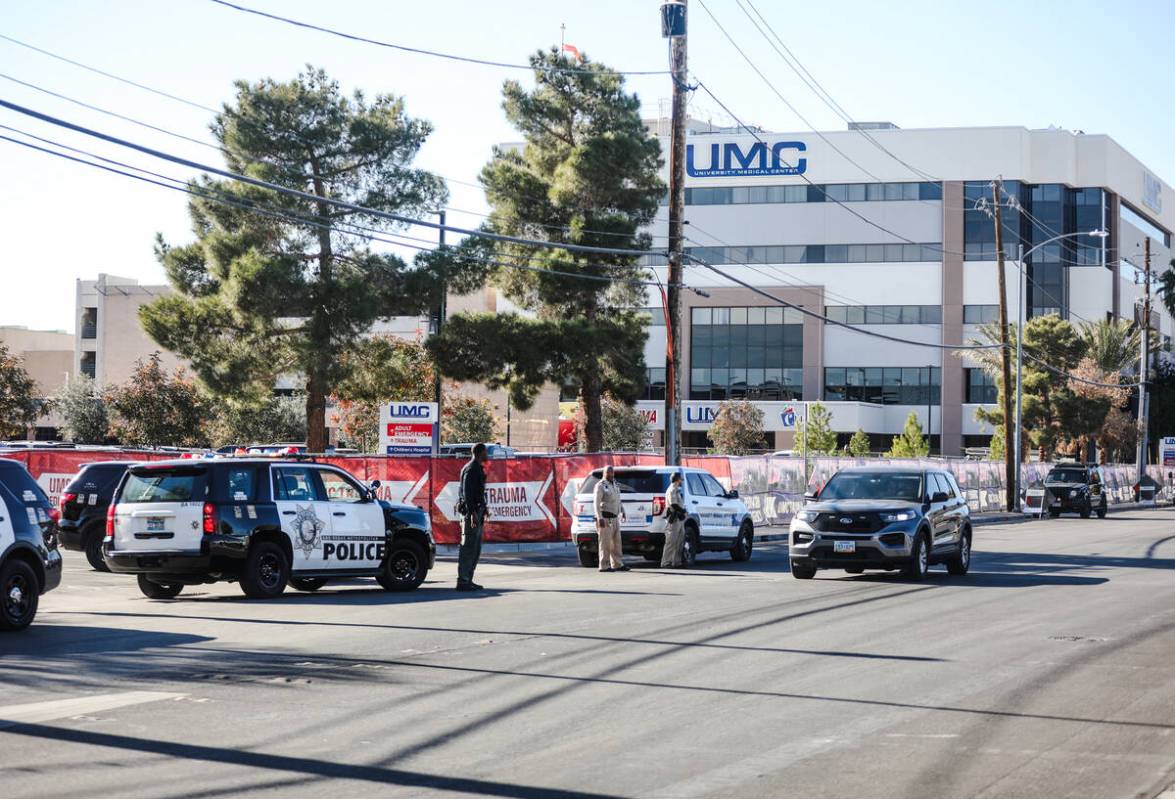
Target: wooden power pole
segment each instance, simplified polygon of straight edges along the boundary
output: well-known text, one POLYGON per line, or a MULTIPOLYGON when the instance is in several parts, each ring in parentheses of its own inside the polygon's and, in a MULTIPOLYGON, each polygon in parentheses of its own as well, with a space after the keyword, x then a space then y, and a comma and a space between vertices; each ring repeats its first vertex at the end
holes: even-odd
POLYGON ((681 431, 680 402, 682 381, 681 372, 681 314, 684 252, 683 241, 687 82, 687 34, 686 3, 682 0, 671 0, 663 5, 663 34, 671 40, 672 109, 669 185, 668 243, 668 299, 665 422, 665 457, 667 465, 679 465, 681 461, 681 431))
POLYGON ((1017 487, 1015 483, 1016 472, 1013 421, 1012 389, 1005 265, 1002 232, 1002 180, 997 178, 993 185, 994 219, 998 283, 1000 340, 1001 344, 1002 402, 1004 426, 1005 482, 1005 505, 1009 512, 1017 508, 1017 487))
POLYGON ((1149 325, 1151 310, 1151 255, 1150 236, 1145 238, 1144 251, 1144 296, 1141 320, 1141 352, 1139 380, 1137 474, 1141 497, 1141 485, 1146 472, 1148 457, 1148 427, 1149 337, 1149 325))

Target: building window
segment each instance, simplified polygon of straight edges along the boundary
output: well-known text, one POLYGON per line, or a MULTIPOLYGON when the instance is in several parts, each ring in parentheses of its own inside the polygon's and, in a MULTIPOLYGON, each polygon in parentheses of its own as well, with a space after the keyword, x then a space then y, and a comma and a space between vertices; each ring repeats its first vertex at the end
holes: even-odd
POLYGON ((81 330, 81 338, 89 340, 96 339, 97 315, 97 307, 87 307, 83 309, 80 326, 81 330))
POLYGON ((968 368, 964 370, 966 403, 975 404, 993 404, 997 402, 997 389, 995 378, 982 369, 978 368, 968 368))
POLYGON ((644 393, 640 398, 644 400, 660 400, 662 401, 666 399, 666 370, 663 366, 659 368, 650 368, 646 370, 646 385, 644 393))
MULTIPOLYGON (((942 244, 936 242, 919 244, 851 244, 807 245, 758 245, 686 248, 687 255, 713 265, 856 263, 942 262, 942 244)), ((640 257, 643 266, 664 266, 667 262, 666 257, 658 252, 640 257)))
POLYGON ((940 390, 941 370, 937 367, 831 367, 825 369, 824 399, 831 401, 857 401, 881 404, 916 405, 936 404, 940 402, 940 390))
POLYGON ((80 365, 80 372, 89 378, 94 379, 96 375, 96 353, 92 351, 88 351, 81 354, 80 365))
POLYGON ((941 324, 942 319, 941 305, 894 305, 854 306, 834 305, 825 307, 825 316, 832 322, 852 324, 941 324))
POLYGON ((689 188, 685 189, 685 205, 765 204, 819 202, 830 201, 841 202, 888 201, 936 201, 942 199, 941 183, 932 182, 912 183, 831 184, 759 186, 745 187, 689 188))
POLYGON ((964 308, 963 320, 965 324, 975 324, 975 325, 998 322, 999 316, 999 309, 998 305, 965 305, 964 308))
POLYGON ((664 327, 666 324, 665 320, 664 309, 659 307, 642 308, 641 313, 646 314, 652 318, 648 326, 657 327, 664 327))
POLYGON ((690 323, 690 398, 696 400, 721 400, 729 398, 760 400, 802 400, 803 364, 803 316, 797 309, 780 307, 692 308, 690 323))

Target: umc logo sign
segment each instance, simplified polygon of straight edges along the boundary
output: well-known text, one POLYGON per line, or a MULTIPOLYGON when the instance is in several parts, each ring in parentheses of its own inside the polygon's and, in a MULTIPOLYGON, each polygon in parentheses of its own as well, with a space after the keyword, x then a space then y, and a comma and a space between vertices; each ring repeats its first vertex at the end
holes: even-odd
POLYGON ((395 418, 424 419, 431 419, 431 406, 428 404, 392 404, 390 407, 390 417, 395 418))
POLYGON ((717 177, 799 175, 805 173, 807 164, 805 156, 796 158, 788 151, 806 152, 806 144, 798 141, 780 141, 769 146, 761 142, 754 143, 745 152, 737 142, 713 143, 709 145, 709 165, 704 168, 697 166, 695 156, 696 144, 687 144, 686 170, 689 177, 717 177))

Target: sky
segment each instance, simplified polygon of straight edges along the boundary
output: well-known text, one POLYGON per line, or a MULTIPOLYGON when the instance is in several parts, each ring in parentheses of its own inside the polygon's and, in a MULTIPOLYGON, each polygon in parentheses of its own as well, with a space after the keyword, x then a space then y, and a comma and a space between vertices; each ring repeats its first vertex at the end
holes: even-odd
MULTIPOLYGON (((1175 183, 1175 148, 1171 148, 1171 76, 1175 74, 1175 52, 1167 39, 1175 23, 1175 3, 1164 0, 1125 0, 1112 4, 1090 0, 991 0, 985 4, 958 0, 827 0, 802 4, 751 0, 795 55, 854 120, 887 120, 906 128, 996 125, 1054 126, 1110 135, 1168 183, 1175 183)), ((525 71, 458 63, 364 44, 241 13, 206 0, 0 0, 0 34, 213 108, 233 97, 233 80, 291 79, 308 64, 323 68, 347 90, 400 95, 410 116, 427 119, 435 126, 416 163, 453 181, 474 181, 495 143, 519 139, 500 111, 501 85, 507 77, 530 81, 525 71)), ((75 281, 109 273, 150 283, 166 282, 152 251, 157 232, 175 244, 191 240, 184 195, 66 161, 0 139, 0 324, 75 331, 75 281)), ((561 34, 593 60, 624 70, 661 70, 667 66, 667 45, 660 35, 659 0, 554 1, 392 0, 241 0, 239 4, 393 43, 504 62, 524 63, 529 52, 559 43, 561 34)), ((214 150, 119 120, 16 83, 12 78, 211 144, 210 113, 113 81, 0 38, 0 98, 203 163, 224 166, 214 150)), ((690 0, 689 64, 692 78, 702 80, 742 121, 782 132, 808 130, 745 63, 700 6, 704 2, 777 89, 819 130, 841 130, 844 123, 800 82, 748 20, 736 0, 690 0)), ((178 177, 196 174, 0 108, 0 124, 178 177)), ((449 224, 475 228, 486 207, 479 189, 450 181, 449 224)), ((630 77, 629 84, 652 116, 671 91, 667 75, 630 77)), ((729 123, 714 102, 700 93, 691 102, 691 116, 729 123)), ((410 234, 429 238, 436 233, 417 227, 410 234)))

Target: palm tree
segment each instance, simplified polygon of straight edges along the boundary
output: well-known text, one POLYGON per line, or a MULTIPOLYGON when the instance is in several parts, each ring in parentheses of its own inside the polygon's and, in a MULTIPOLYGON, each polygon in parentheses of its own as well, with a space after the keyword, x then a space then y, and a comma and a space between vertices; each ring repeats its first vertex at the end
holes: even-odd
POLYGON ((1116 320, 1100 319, 1094 322, 1086 322, 1079 325, 1078 331, 1082 341, 1087 347, 1086 355, 1092 359, 1100 370, 1111 375, 1120 373, 1135 363, 1139 357, 1140 337, 1137 327, 1131 322, 1122 319, 1116 320))

